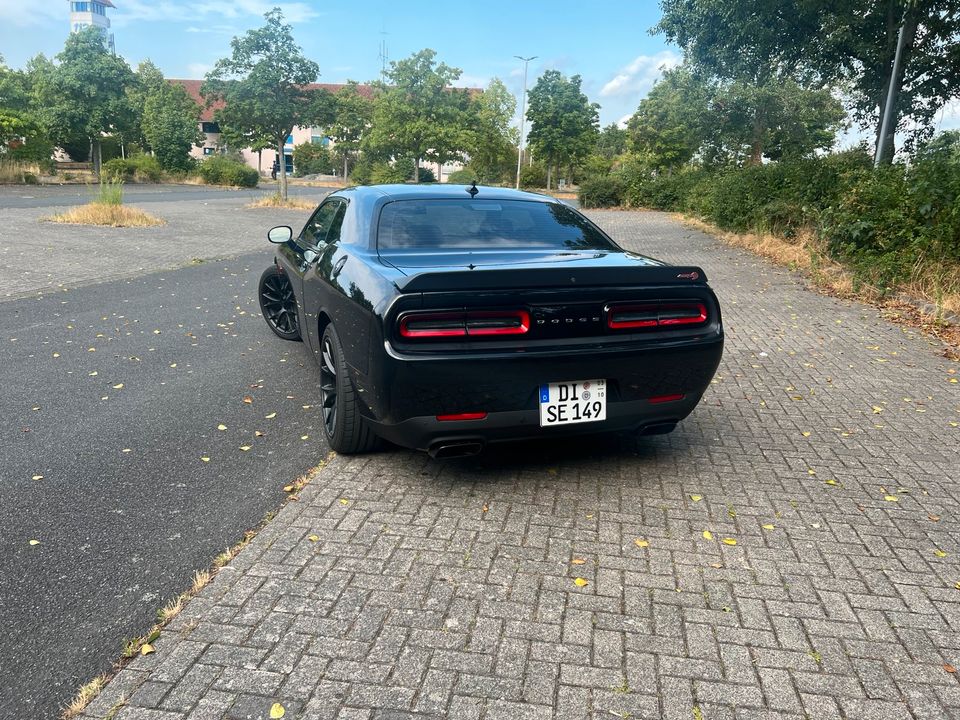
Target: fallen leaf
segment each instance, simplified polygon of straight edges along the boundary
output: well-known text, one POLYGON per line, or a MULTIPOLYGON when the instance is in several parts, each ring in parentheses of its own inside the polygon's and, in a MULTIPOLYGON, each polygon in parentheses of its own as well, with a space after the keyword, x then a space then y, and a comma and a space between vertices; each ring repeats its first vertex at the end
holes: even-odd
POLYGON ((309 437, 309 435, 303 435, 299 438, 302 440, 307 440, 309 437))
POLYGON ((643 539, 638 538, 634 540, 634 544, 638 547, 643 548, 645 548, 649 546, 649 542, 648 541, 643 539))
POLYGON ((802 434, 803 437, 809 437, 811 436, 811 432, 809 431, 803 431, 802 434))
POLYGON ((344 506, 345 506, 349 505, 350 501, 346 498, 340 498, 339 503, 344 506))
POLYGON ((252 404, 253 400, 251 396, 245 396, 243 399, 243 403, 248 404, 252 404))
POLYGON ((768 530, 774 530, 776 525, 772 524, 764 524, 763 523, 762 528, 768 530))
POLYGON ((959 581, 955 583, 955 588, 958 590, 960 590, 960 581, 959 581))
POLYGON ((283 705, 279 703, 274 703, 271 707, 270 712, 270 716, 271 720, 278 720, 284 717, 285 713, 285 709, 283 705))
POLYGON ((703 533, 703 537, 707 540, 712 540, 713 538, 712 532, 708 530, 704 530, 703 533))
POLYGON ((824 482, 828 485, 835 486, 839 486, 839 483, 834 479, 829 479, 824 482))
POLYGON ((124 385, 123 383, 119 383, 112 386, 113 389, 121 389, 125 386, 124 385))
MULTIPOLYGON (((34 546, 39 545, 41 541, 34 539, 29 540, 29 545, 34 546)), ((960 585, 960 583, 957 584, 960 585)))
POLYGON ((286 485, 283 487, 283 491, 288 493, 293 491, 295 486, 291 485, 286 485))
POLYGON ((59 358, 60 356, 61 355, 57 352, 56 352, 52 354, 53 359, 54 358, 59 358))
POLYGON ((271 419, 275 418, 277 414, 276 412, 273 412, 265 416, 266 419, 271 419))
POLYGON ((582 565, 586 563, 586 560, 581 558, 574 558, 571 560, 571 564, 578 565, 582 565))
POLYGON ((716 563, 711 563, 710 567, 717 569, 721 569, 723 566, 723 564, 718 562, 716 563))
POLYGON ((45 477, 41 474, 37 474, 32 476, 32 480, 37 481, 37 480, 41 480, 45 477))
POLYGON ((957 671, 956 667, 946 662, 943 666, 944 670, 948 673, 955 674, 957 671))
POLYGON ((928 517, 932 522, 939 522, 941 518, 940 517, 939 515, 929 514, 928 517))
POLYGON ((726 545, 733 546, 737 545, 737 541, 735 539, 731 538, 725 538, 721 541, 726 545))
POLYGON ((121 452, 125 454, 128 453, 132 452, 133 451, 129 448, 123 448, 121 452))
POLYGON ((255 437, 264 437, 264 433, 258 430, 256 430, 255 433, 255 437))
POLYGON ((574 584, 578 587, 583 587, 588 585, 589 581, 581 577, 574 578, 574 584))
POLYGON ((699 502, 704 498, 700 495, 696 494, 691 494, 690 497, 691 501, 695 502, 699 502))
POLYGON ((817 475, 816 474, 816 471, 812 469, 808 469, 808 475, 813 476, 817 475))
POLYGON ((219 424, 216 428, 220 431, 225 431, 227 430, 227 426, 223 424, 219 424))
POLYGON ((145 656, 151 654, 155 652, 155 648, 149 643, 144 643, 140 649, 140 654, 145 656))
POLYGON ((487 504, 484 504, 482 507, 482 512, 484 512, 485 513, 489 511, 489 508, 487 504))
POLYGON ((939 558, 942 558, 947 556, 946 552, 939 549, 935 549, 934 551, 934 555, 939 558))
POLYGON ((311 534, 306 538, 311 542, 316 542, 320 540, 319 536, 315 534, 311 534))
POLYGON ((898 502, 898 498, 896 496, 892 495, 885 495, 883 500, 890 502, 898 502))
POLYGON ((883 412, 883 408, 878 406, 872 406, 873 415, 874 414, 880 414, 883 412))
POLYGON ((240 446, 240 450, 245 452, 250 450, 251 448, 251 446, 243 445, 245 446, 240 446))
POLYGON ((200 458, 203 462, 210 462, 210 457, 204 456, 200 458))

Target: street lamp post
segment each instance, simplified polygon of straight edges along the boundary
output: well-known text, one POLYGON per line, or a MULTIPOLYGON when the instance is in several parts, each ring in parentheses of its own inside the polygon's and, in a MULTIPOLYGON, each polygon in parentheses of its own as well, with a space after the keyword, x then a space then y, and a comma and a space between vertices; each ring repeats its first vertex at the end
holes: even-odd
POLYGON ((516 177, 516 189, 519 189, 521 168, 523 155, 525 119, 525 112, 527 89, 527 77, 528 63, 538 57, 532 56, 528 58, 518 56, 514 56, 524 62, 523 90, 521 116, 520 133, 518 147, 518 159, 516 177))

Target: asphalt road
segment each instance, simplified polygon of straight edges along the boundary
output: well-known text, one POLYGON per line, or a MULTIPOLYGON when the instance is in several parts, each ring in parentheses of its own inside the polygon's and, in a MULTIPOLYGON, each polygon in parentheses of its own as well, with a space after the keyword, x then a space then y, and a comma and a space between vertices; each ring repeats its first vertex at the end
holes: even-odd
POLYGON ((256 280, 271 258, 267 251, 28 299, 0 302, 0 382, 3 392, 0 428, 0 708, 1 718, 52 718, 80 685, 111 666, 126 639, 147 631, 163 602, 189 587, 192 575, 284 501, 282 486, 326 457, 315 386, 317 375, 302 344, 282 341, 272 335, 259 315, 255 296, 256 280))

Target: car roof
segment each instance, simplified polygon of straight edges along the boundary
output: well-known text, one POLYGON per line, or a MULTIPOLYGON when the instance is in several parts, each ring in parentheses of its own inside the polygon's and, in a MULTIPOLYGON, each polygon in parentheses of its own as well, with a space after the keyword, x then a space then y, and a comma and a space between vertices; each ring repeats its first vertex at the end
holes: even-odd
MULTIPOLYGON (((389 184, 351 187, 346 189, 352 193, 391 200, 422 199, 459 199, 469 197, 470 185, 429 183, 430 184, 389 184)), ((477 185, 475 198, 481 199, 508 200, 506 199, 544 202, 559 202, 551 196, 507 188, 477 185)))

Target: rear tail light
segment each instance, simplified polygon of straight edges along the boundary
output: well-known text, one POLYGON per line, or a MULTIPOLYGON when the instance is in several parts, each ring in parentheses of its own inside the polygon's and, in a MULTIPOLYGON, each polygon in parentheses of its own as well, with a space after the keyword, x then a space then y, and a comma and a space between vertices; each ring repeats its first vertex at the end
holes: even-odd
POLYGON ((662 327, 698 325, 707 321, 707 309, 703 302, 670 302, 668 303, 618 304, 607 306, 607 327, 612 330, 640 329, 662 327))
POLYGON ((672 394, 666 395, 653 397, 649 398, 648 402, 652 404, 658 404, 678 401, 684 399, 685 395, 683 394, 672 394))
POLYGON ((410 313, 401 317, 399 324, 400 337, 411 339, 519 335, 527 333, 530 328, 530 317, 528 312, 523 310, 506 310, 504 311, 466 311, 431 313, 410 313))
POLYGON ((466 421, 481 420, 487 418, 487 412, 468 412, 470 413, 449 414, 439 415, 435 416, 438 421, 466 421))

